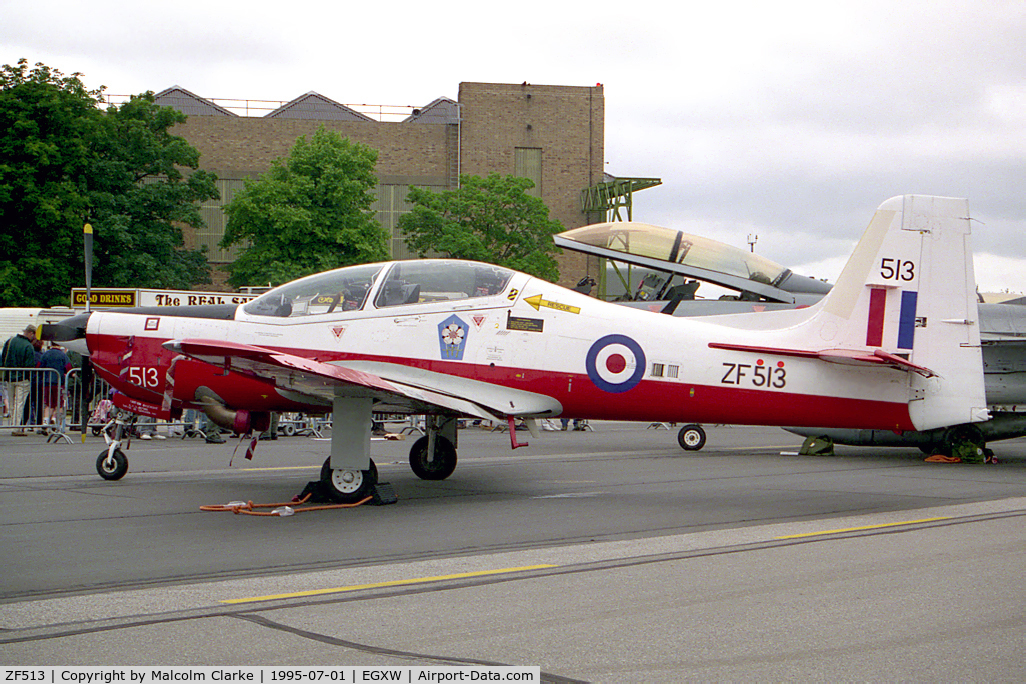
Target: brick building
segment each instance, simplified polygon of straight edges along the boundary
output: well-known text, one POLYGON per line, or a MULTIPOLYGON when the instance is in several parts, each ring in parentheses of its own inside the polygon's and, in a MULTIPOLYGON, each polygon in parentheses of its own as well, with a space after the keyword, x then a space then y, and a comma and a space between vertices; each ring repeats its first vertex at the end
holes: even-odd
MULTIPOLYGON (((287 156, 295 141, 323 126, 379 151, 375 210, 380 223, 393 234, 391 249, 394 259, 411 257, 395 227, 399 216, 410 208, 405 199, 411 186, 428 187, 437 191, 455 188, 459 175, 513 174, 533 179, 536 193, 549 207, 551 217, 568 229, 603 220, 603 213, 584 213, 581 203, 582 191, 601 184, 604 179, 604 98, 602 86, 584 87, 517 84, 461 83, 457 101, 441 97, 419 109, 403 110, 404 119, 382 110, 374 117, 313 92, 253 117, 250 109, 201 98, 177 86, 158 93, 157 104, 175 107, 188 115, 187 122, 174 129, 201 153, 200 167, 218 174, 221 198, 202 207, 207 227, 185 236, 189 246, 207 245, 209 259, 214 265, 231 261, 235 255, 218 247, 224 228, 223 206, 247 177, 256 177, 269 169, 273 159, 287 156)), ((584 256, 566 253, 559 257, 563 284, 572 283, 587 271, 584 256)), ((222 282, 227 275, 215 268, 215 280, 222 282)))

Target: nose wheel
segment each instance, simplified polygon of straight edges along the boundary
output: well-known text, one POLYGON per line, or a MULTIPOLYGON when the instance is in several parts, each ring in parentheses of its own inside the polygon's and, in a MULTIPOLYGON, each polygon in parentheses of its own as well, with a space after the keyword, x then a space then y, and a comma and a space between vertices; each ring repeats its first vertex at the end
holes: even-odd
POLYGON ((112 481, 121 479, 128 472, 128 459, 120 449, 116 449, 112 451, 105 450, 99 454, 96 463, 96 468, 99 475, 106 480, 112 481))
POLYGON ((101 431, 108 446, 99 455, 96 462, 96 468, 99 475, 105 480, 111 481, 120 480, 128 472, 128 460, 120 448, 123 438, 133 426, 137 417, 136 415, 119 409, 110 421, 103 427, 101 431))

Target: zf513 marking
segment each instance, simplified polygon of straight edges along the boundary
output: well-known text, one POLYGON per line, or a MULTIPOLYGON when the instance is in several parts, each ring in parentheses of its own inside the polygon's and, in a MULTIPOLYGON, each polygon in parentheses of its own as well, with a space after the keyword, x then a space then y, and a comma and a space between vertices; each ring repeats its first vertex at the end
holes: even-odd
POLYGON ((781 361, 776 367, 767 366, 760 363, 755 365, 749 364, 738 364, 724 362, 725 373, 720 384, 736 385, 750 384, 755 387, 785 388, 786 384, 786 371, 781 361))
POLYGON ((883 279, 888 280, 898 280, 907 282, 915 279, 915 263, 911 261, 889 258, 883 258, 881 261, 880 274, 883 279))

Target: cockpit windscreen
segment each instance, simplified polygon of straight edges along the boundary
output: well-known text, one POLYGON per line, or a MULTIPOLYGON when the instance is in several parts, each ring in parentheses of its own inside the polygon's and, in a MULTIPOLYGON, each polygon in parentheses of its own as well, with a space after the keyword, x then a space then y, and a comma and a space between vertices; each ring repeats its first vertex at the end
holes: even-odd
POLYGON ((386 264, 376 263, 348 267, 306 277, 271 290, 243 306, 245 312, 252 315, 283 317, 292 317, 332 313, 338 311, 354 311, 363 307, 374 280, 386 264))

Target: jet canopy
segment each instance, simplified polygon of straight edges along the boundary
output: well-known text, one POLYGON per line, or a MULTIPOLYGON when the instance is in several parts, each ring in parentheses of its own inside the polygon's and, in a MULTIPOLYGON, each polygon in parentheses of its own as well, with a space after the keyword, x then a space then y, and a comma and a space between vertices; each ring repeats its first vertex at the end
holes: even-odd
POLYGON ((685 233, 678 230, 637 222, 612 222, 591 225, 567 231, 554 236, 555 243, 563 248, 701 280, 742 292, 749 292, 772 301, 795 302, 792 293, 825 293, 830 286, 810 278, 793 277, 790 270, 764 257, 711 239, 685 233))
POLYGON ((367 264, 347 267, 309 276, 270 290, 242 307, 246 314, 258 316, 293 317, 362 310, 372 307, 378 309, 400 306, 501 295, 515 272, 498 266, 469 261, 449 260, 410 260, 388 263, 367 264))

